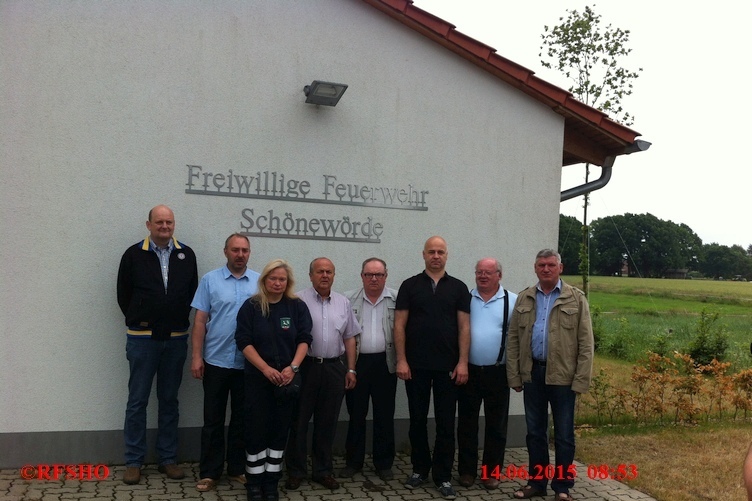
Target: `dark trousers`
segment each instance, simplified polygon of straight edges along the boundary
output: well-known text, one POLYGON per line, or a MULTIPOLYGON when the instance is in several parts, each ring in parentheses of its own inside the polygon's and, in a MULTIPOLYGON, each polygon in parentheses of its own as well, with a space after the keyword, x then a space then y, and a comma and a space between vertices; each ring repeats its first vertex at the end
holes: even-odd
POLYGON ((459 387, 458 404, 458 426, 457 430, 458 448, 458 474, 476 477, 478 470, 478 440, 480 407, 483 403, 485 418, 485 434, 482 463, 487 466, 487 471, 492 473, 498 465, 500 471, 503 464, 507 437, 507 432, 510 390, 507 381, 505 365, 479 366, 469 364, 469 382, 459 387))
POLYGON ((261 486, 263 491, 269 493, 276 492, 278 483, 282 475, 282 467, 284 452, 294 412, 295 398, 280 400, 275 397, 275 386, 255 368, 247 368, 245 377, 246 389, 245 422, 246 470, 246 486, 249 491, 254 487, 261 486))
MULTIPOLYGON (((526 439, 529 457, 529 472, 546 472, 546 466, 550 465, 548 445, 548 407, 550 403, 554 426, 555 464, 556 472, 563 472, 563 479, 557 474, 551 482, 551 486, 555 493, 566 492, 574 485, 574 476, 568 473, 569 467, 573 462, 575 450, 574 415, 576 395, 570 386, 548 385, 545 382, 546 367, 534 362, 531 377, 532 381, 523 386, 527 434, 526 439)), ((529 480, 528 483, 539 489, 546 489, 547 479, 529 480)))
POLYGON ((411 459, 414 472, 426 477, 431 469, 435 485, 450 481, 455 451, 455 439, 454 434, 457 397, 457 387, 452 379, 450 371, 435 371, 411 368, 412 379, 405 381, 410 417, 409 436, 411 444, 411 459), (434 402, 434 413, 436 425, 436 434, 433 457, 431 455, 428 438, 427 421, 432 387, 434 402))
POLYGON ((233 369, 218 367, 205 362, 203 382, 204 396, 204 422, 201 433, 200 478, 219 479, 223 471, 226 458, 228 475, 233 476, 243 475, 245 460, 243 438, 244 375, 242 369, 233 369), (227 443, 225 447, 225 422, 228 397, 231 403, 231 415, 227 435, 227 443))
POLYGON ((307 472, 307 437, 309 421, 313 416, 312 469, 312 477, 317 478, 333 474, 332 450, 338 418, 344 395, 346 368, 340 360, 318 364, 306 358, 301 366, 302 380, 301 392, 296 413, 290 433, 286 455, 286 461, 289 477, 304 477, 307 472))
POLYGON ((390 374, 387 366, 385 353, 371 354, 360 353, 358 358, 356 367, 357 375, 357 383, 355 388, 346 392, 345 396, 349 419, 346 443, 346 465, 359 470, 363 467, 366 449, 366 420, 369 408, 369 401, 373 401, 373 462, 376 470, 386 470, 392 468, 395 452, 394 419, 397 378, 396 374, 390 374))

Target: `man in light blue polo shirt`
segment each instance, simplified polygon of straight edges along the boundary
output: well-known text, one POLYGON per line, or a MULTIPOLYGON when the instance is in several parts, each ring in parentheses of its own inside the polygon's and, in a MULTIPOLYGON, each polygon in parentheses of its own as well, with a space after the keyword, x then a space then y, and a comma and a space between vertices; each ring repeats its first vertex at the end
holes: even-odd
POLYGON ((200 476, 197 489, 202 492, 214 489, 227 461, 227 474, 229 478, 245 484, 245 456, 243 439, 244 357, 237 347, 234 339, 237 313, 242 304, 257 291, 258 273, 247 268, 250 252, 250 243, 246 236, 235 233, 226 239, 224 250, 227 261, 225 266, 207 273, 201 280, 191 305, 196 311, 192 335, 192 357, 191 370, 194 378, 203 380, 204 396, 204 422, 201 435, 200 476), (231 413, 226 446, 224 436, 225 417, 228 395, 231 399, 231 413))
POLYGON ((477 470, 479 418, 480 407, 483 402, 485 414, 485 439, 482 465, 486 467, 482 484, 486 489, 493 490, 499 487, 499 477, 503 467, 506 444, 510 390, 507 383, 505 340, 517 296, 501 287, 502 267, 499 261, 493 258, 483 258, 476 263, 475 272, 476 289, 471 290, 470 319, 471 340, 468 365, 469 375, 468 384, 459 387, 458 404, 458 463, 459 481, 462 486, 469 487, 474 484, 477 470))

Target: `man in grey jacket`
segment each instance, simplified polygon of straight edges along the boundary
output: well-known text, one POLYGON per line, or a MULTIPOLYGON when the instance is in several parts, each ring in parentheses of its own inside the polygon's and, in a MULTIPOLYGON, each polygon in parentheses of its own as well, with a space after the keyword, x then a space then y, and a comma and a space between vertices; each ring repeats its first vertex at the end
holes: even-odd
POLYGON ((386 287, 387 267, 383 260, 374 257, 363 261, 361 275, 363 287, 357 290, 346 292, 354 313, 363 331, 356 339, 358 357, 356 367, 358 385, 346 392, 346 405, 350 416, 346 441, 346 466, 338 473, 341 478, 351 478, 363 468, 366 442, 366 418, 369 407, 369 401, 373 401, 373 455, 374 467, 378 476, 384 481, 393 479, 392 466, 395 454, 394 421, 396 384, 396 356, 393 338, 394 315, 397 291, 386 287))

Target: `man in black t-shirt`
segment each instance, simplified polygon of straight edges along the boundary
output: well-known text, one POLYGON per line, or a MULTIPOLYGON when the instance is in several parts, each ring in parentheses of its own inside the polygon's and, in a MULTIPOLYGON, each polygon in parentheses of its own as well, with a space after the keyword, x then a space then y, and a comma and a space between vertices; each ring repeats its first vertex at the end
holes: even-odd
POLYGON ((397 376, 405 381, 410 417, 409 439, 411 443, 413 472, 404 485, 411 490, 426 482, 430 470, 435 484, 444 498, 451 499, 457 496, 450 482, 455 449, 454 429, 457 398, 457 385, 465 384, 468 379, 468 358, 470 342, 469 321, 470 295, 466 285, 461 281, 448 275, 444 270, 448 255, 446 242, 442 237, 434 236, 426 241, 423 251, 425 271, 404 281, 400 287, 396 305, 394 335, 397 359, 397 376), (432 459, 428 442, 427 423, 431 388, 433 388, 436 435, 432 459))

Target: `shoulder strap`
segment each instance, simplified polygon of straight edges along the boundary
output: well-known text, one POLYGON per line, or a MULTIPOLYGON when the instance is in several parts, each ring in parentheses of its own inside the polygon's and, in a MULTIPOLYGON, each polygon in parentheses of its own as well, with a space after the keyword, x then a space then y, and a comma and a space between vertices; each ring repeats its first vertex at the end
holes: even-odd
POLYGON ((500 363, 502 361, 505 349, 505 344, 507 335, 508 325, 509 299, 508 293, 505 290, 504 301, 504 307, 502 329, 502 337, 500 349, 499 354, 497 359, 497 363, 500 363))

